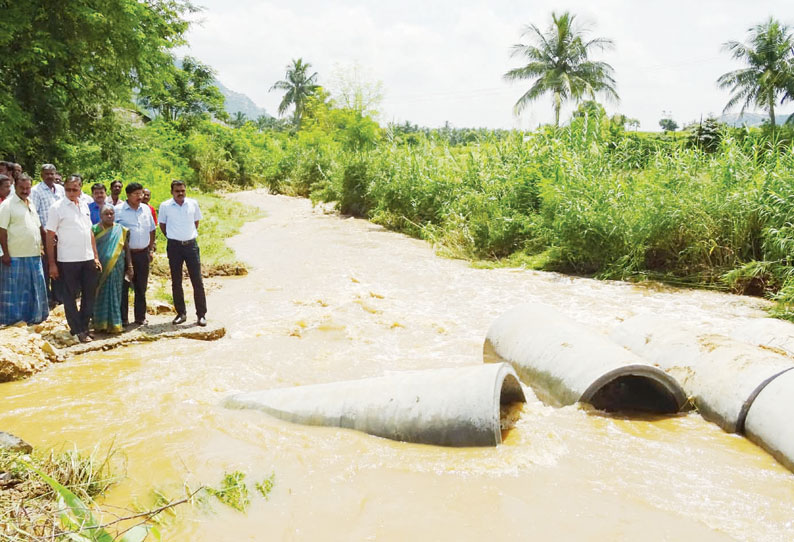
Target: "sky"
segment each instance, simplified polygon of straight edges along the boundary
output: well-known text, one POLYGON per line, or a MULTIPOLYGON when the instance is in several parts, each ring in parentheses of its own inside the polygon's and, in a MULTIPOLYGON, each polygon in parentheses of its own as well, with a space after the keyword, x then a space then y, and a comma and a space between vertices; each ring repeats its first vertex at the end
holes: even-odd
MULTIPOLYGON (((619 112, 640 121, 640 130, 660 131, 658 121, 667 113, 681 125, 721 112, 730 95, 716 86, 718 76, 743 66, 720 48, 728 40, 746 41, 748 29, 772 16, 794 26, 794 4, 789 0, 665 0, 514 1, 498 0, 381 0, 295 0, 276 2, 257 0, 197 0, 204 9, 196 15, 187 36, 189 47, 181 50, 214 67, 222 84, 249 97, 274 116, 283 92, 268 90, 283 77, 292 59, 303 58, 318 74, 319 84, 330 85, 335 71, 356 65, 372 81, 382 81, 384 94, 379 117, 380 122, 408 122, 431 127, 443 126, 533 129, 542 123, 554 122, 551 98, 542 97, 516 117, 512 107, 531 82, 503 82, 503 74, 523 61, 510 56, 512 44, 528 42, 521 34, 528 23, 544 29, 551 23, 551 12, 571 11, 590 32, 589 36, 613 39, 614 49, 593 56, 613 66, 620 103, 604 103, 609 113, 619 112)), ((794 113, 794 106, 787 104, 778 113, 794 113)), ((569 117, 572 105, 562 111, 561 119, 569 117)))

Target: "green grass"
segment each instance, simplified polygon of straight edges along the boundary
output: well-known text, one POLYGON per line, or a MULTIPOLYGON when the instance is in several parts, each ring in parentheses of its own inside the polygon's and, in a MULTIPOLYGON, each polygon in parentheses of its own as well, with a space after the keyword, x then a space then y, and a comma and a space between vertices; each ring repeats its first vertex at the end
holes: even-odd
MULTIPOLYGON (((189 195, 199 202, 203 217, 199 226, 199 241, 202 265, 206 267, 224 264, 235 264, 239 263, 233 250, 226 245, 226 240, 239 233, 241 227, 246 223, 263 217, 264 213, 257 207, 246 205, 228 198, 213 194, 198 193, 189 195)), ((157 234, 157 253, 165 258, 167 241, 158 227, 157 234)), ((163 259, 155 273, 168 276, 167 261, 163 259)))
POLYGON ((39 472, 54 480, 83 502, 93 505, 93 499, 104 494, 107 489, 121 479, 124 473, 124 464, 118 450, 112 446, 104 449, 97 447, 87 454, 74 449, 27 454, 0 450, 0 473, 5 481, 0 489, 0 540, 49 540, 60 528, 57 521, 59 514, 58 493, 41 477, 39 472))
MULTIPOLYGON (((75 449, 28 454, 0 450, 0 540, 31 541, 56 540, 140 542, 150 533, 153 539, 160 540, 160 529, 168 526, 175 515, 175 507, 182 504, 207 503, 210 497, 240 512, 246 512, 251 502, 251 493, 245 482, 246 474, 241 471, 225 473, 219 487, 201 486, 195 490, 184 487, 185 495, 173 500, 157 489, 152 492, 152 501, 148 507, 135 506, 128 510, 116 507, 106 510, 94 500, 104 495, 109 488, 123 478, 126 466, 116 448, 112 445, 106 449, 94 448, 88 455, 75 449), (128 531, 129 520, 138 525, 128 531)), ((275 472, 254 485, 256 492, 267 500, 275 484, 275 472)))
POLYGON ((236 261, 236 254, 226 244, 227 239, 237 234, 245 223, 264 217, 264 212, 258 208, 212 194, 201 194, 196 197, 201 207, 203 217, 199 229, 199 239, 201 250, 201 257, 203 265, 215 265, 225 263, 231 263, 236 261))

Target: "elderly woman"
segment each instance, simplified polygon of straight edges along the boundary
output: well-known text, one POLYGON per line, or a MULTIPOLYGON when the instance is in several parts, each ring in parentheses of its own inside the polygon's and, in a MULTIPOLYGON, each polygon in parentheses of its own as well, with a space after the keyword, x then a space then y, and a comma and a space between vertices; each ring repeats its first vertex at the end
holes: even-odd
POLYGON ((110 333, 120 333, 122 329, 121 307, 122 293, 122 286, 125 274, 130 277, 132 273, 131 257, 128 244, 128 229, 114 222, 115 216, 115 208, 110 205, 105 205, 100 212, 100 222, 92 227, 98 253, 102 269, 98 282, 93 321, 95 330, 110 333))

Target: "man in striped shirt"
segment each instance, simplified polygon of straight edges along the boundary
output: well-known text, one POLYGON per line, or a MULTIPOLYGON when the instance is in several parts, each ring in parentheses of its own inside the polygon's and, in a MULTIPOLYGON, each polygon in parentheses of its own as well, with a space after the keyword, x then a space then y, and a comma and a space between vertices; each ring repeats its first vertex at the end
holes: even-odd
MULTIPOLYGON (((47 223, 50 209, 53 204, 65 197, 64 187, 55 182, 57 173, 56 167, 52 164, 44 164, 41 169, 41 181, 31 190, 30 199, 35 206, 39 216, 40 222, 44 227, 47 223)), ((50 308, 62 302, 61 285, 57 279, 50 279, 49 268, 46 255, 41 257, 47 286, 47 290, 50 308)), ((42 243, 46 244, 46 233, 42 227, 42 243)))

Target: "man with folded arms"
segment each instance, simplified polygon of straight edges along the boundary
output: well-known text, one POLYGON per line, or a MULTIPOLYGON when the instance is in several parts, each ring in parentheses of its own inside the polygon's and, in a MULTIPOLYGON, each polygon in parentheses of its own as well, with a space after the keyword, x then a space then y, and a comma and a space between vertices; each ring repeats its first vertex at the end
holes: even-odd
POLYGON ((72 334, 77 336, 80 342, 88 342, 92 340, 88 327, 89 321, 93 313, 98 275, 101 266, 98 256, 88 207, 81 197, 82 178, 78 175, 72 175, 63 183, 66 197, 54 203, 50 209, 46 227, 47 233, 47 250, 50 276, 56 279, 61 278, 63 286, 63 302, 67 320, 72 334), (80 309, 78 312, 76 300, 81 295, 80 309), (57 234, 57 260, 56 262, 55 239, 57 234))
POLYGON ((198 203, 193 199, 186 197, 186 184, 180 180, 172 180, 171 185, 172 198, 165 201, 159 206, 159 225, 167 240, 167 252, 172 282, 172 294, 177 315, 172 324, 177 325, 186 322, 186 309, 182 284, 182 274, 183 264, 186 264, 194 294, 194 302, 199 326, 207 326, 206 317, 207 307, 201 271, 200 252, 197 240, 199 222, 202 217, 198 203))
POLYGON ((49 314, 47 292, 41 260, 41 227, 37 211, 29 198, 32 183, 30 177, 23 173, 15 184, 15 191, 0 206, 0 245, 2 252, 0 259, 0 325, 8 325, 23 321, 29 324, 39 323, 45 320, 49 314))
POLYGON ((146 292, 151 262, 155 248, 155 232, 156 228, 149 206, 142 203, 143 195, 143 186, 135 181, 126 185, 127 200, 116 206, 116 222, 129 229, 129 242, 133 271, 133 279, 131 283, 125 277, 122 292, 121 308, 122 324, 126 325, 128 321, 128 292, 131 284, 134 288, 134 311, 135 323, 139 325, 146 325, 146 292))

